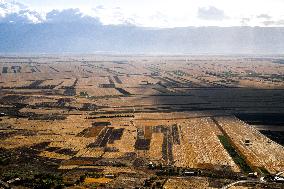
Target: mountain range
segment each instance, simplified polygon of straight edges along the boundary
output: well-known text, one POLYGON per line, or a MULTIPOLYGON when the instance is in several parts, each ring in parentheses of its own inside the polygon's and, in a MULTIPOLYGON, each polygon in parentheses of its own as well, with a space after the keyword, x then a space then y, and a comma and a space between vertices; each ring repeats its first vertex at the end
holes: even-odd
POLYGON ((129 24, 115 25, 103 25, 98 18, 85 15, 78 9, 54 10, 43 15, 19 3, 0 3, 0 53, 93 53, 97 52, 118 53, 152 53, 181 54, 280 54, 284 53, 284 27, 193 27, 171 28, 153 28, 141 27, 129 24))

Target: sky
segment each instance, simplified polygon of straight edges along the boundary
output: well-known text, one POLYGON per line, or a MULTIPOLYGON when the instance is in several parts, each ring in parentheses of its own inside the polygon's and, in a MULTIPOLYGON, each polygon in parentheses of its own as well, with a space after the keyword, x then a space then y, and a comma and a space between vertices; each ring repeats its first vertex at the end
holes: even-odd
POLYGON ((58 9, 60 10, 72 8, 79 8, 83 14, 99 18, 102 23, 106 25, 111 24, 123 24, 127 23, 139 26, 150 27, 160 27, 165 28, 176 27, 199 26, 280 26, 284 26, 284 0, 22 0, 17 2, 27 5, 31 9, 36 11, 44 15, 46 13, 54 9, 58 9))

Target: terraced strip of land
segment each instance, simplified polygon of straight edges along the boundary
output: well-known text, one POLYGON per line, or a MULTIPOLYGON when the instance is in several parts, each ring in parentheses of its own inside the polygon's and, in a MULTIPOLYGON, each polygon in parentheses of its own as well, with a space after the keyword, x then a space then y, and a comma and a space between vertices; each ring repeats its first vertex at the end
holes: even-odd
POLYGON ((284 169, 284 147, 274 142, 268 138, 263 135, 253 127, 246 124, 238 119, 234 117, 217 117, 216 119, 223 129, 226 134, 230 139, 237 150, 237 151, 243 155, 248 163, 255 169, 259 168, 260 169, 264 168, 265 169, 272 173, 275 173, 284 169))
POLYGON ((221 167, 230 169, 237 172, 241 171, 227 152, 223 147, 218 138, 219 132, 215 125, 210 118, 202 118, 200 119, 193 119, 185 120, 180 123, 181 135, 181 145, 174 145, 174 156, 176 161, 174 165, 181 166, 186 166, 200 168, 213 168, 217 169, 221 167))

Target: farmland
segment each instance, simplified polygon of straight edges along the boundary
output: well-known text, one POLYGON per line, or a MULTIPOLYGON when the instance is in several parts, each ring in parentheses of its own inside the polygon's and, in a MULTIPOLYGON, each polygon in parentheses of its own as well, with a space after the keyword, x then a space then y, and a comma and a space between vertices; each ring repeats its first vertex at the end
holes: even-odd
MULTIPOLYGON (((262 188, 283 188, 283 184, 271 181, 260 182, 261 177, 274 175, 284 170, 284 149, 283 145, 284 119, 284 65, 277 63, 284 58, 280 56, 261 57, 237 56, 151 56, 85 55, 55 56, 44 55, 40 56, 0 56, 0 180, 5 182, 18 178, 11 186, 39 187, 73 187, 77 185, 84 188, 99 186, 103 188, 176 188, 219 188, 239 180, 247 180, 255 182, 255 186, 262 188), (257 177, 250 177, 256 171, 257 177), (47 179, 51 182, 41 182, 47 179)), ((240 183, 236 188, 250 188, 252 183, 240 183)))

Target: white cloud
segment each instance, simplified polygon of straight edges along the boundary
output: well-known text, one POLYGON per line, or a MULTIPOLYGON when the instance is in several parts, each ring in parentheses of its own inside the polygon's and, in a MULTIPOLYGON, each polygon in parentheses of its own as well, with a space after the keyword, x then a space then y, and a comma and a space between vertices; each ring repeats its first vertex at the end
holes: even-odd
POLYGON ((267 14, 259 14, 261 15, 257 15, 257 18, 263 19, 267 19, 267 20, 271 19, 271 16, 267 14))
MULTIPOLYGON (((153 27, 175 27, 198 26, 241 26, 245 25, 250 26, 271 26, 271 24, 279 26, 284 26, 280 21, 284 19, 283 6, 284 8, 284 1, 282 0, 202 0, 145 0, 141 1, 137 0, 124 0, 120 1, 114 0, 55 0, 43 0, 39 1, 31 0, 20 0, 24 3, 28 3, 30 11, 37 11, 44 18, 47 13, 55 10, 62 11, 65 9, 80 9, 84 16, 84 20, 94 17, 100 20, 104 25, 113 24, 132 24, 140 26, 153 27)), ((17 13, 25 8, 15 4, 13 10, 8 10, 12 13, 17 13)), ((3 4, 4 12, 0 5, 0 17, 8 14, 6 5, 3 4)), ((37 16, 29 13, 26 17, 36 23, 37 16)), ((73 19, 83 19, 74 15, 68 15, 73 19)), ((66 17, 63 12, 60 17, 66 17)), ((0 2, 7 2, 7 0, 3 1, 0 2)))
POLYGON ((226 18, 224 11, 215 7, 211 6, 207 7, 202 7, 198 9, 198 18, 206 20, 222 20, 226 18))
POLYGON ((26 10, 22 10, 16 13, 13 13, 7 14, 3 17, 0 17, 0 22, 3 23, 32 23, 36 24, 37 23, 41 23, 43 20, 43 18, 36 12, 26 10))
POLYGON ((47 13, 45 22, 54 23, 72 23, 76 22, 94 24, 100 24, 100 22, 97 18, 86 15, 85 15, 78 9, 66 9, 64 10, 52 10, 52 11, 47 13))
POLYGON ((31 10, 28 9, 28 7, 20 3, 14 2, 8 2, 2 1, 4 2, 0 2, 0 22, 3 23, 39 23, 43 21, 43 17, 38 12, 31 10))
POLYGON ((249 18, 241 18, 241 21, 240 22, 242 26, 248 26, 250 21, 252 20, 249 18))
POLYGON ((263 21, 263 24, 266 26, 283 26, 284 24, 284 19, 282 20, 267 20, 263 21))

